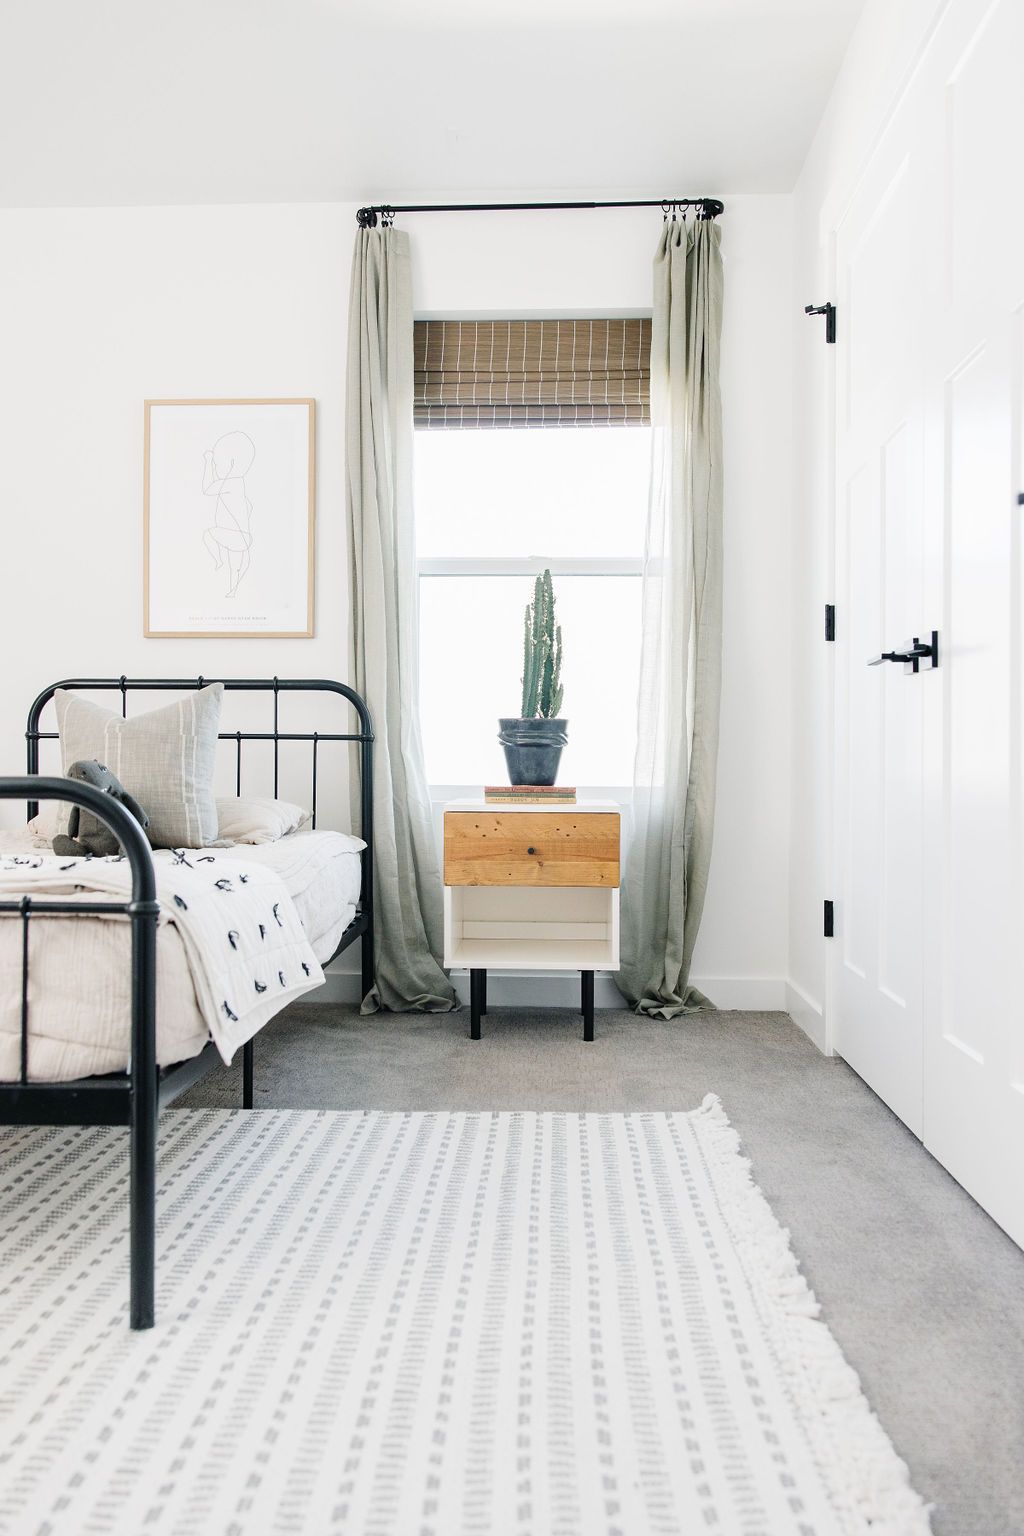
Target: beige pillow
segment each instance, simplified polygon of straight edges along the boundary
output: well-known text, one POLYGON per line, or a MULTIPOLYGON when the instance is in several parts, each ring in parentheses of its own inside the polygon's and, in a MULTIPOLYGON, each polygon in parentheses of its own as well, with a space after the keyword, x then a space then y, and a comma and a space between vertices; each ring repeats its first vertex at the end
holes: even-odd
MULTIPOLYGON (((127 719, 65 690, 56 690, 55 701, 64 771, 75 761, 95 759, 106 764, 149 815, 148 837, 153 847, 204 847, 218 837, 218 815, 212 786, 223 689, 223 684, 216 683, 192 692, 164 707, 127 719)), ((62 831, 71 807, 63 807, 61 819, 62 831)))
POLYGON ((275 841, 299 829, 311 820, 310 812, 297 805, 273 798, 247 797, 228 799, 218 799, 216 803, 219 823, 219 839, 241 844, 262 845, 275 841))

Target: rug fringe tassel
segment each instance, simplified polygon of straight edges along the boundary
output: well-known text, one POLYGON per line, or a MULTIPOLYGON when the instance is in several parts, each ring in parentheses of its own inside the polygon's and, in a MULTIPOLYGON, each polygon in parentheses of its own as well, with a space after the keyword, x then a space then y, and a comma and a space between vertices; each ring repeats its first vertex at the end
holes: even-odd
POLYGON ((910 1485, 909 1472, 863 1394, 858 1375, 847 1362, 826 1324, 820 1320, 820 1306, 798 1267, 787 1230, 781 1227, 753 1176, 750 1160, 740 1152, 740 1137, 730 1123, 718 1095, 708 1094, 691 1118, 715 1168, 716 1180, 731 1197, 724 1211, 747 1274, 758 1281, 767 1324, 784 1336, 786 1346, 776 1353, 784 1371, 790 1376, 796 1402, 813 1404, 807 1425, 818 1464, 838 1510, 846 1516, 849 1530, 869 1536, 930 1536, 929 1508, 910 1485))

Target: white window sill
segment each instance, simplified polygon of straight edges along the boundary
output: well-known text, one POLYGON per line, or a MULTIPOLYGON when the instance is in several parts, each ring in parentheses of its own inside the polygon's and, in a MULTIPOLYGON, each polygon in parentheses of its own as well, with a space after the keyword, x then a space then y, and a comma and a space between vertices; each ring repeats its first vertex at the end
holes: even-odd
MULTIPOLYGON (((471 784, 429 784, 428 790, 432 807, 442 806, 452 800, 481 797, 483 785, 478 781, 471 784)), ((611 800, 623 805, 631 805, 632 795, 632 786, 576 785, 577 797, 581 799, 594 799, 611 800)))

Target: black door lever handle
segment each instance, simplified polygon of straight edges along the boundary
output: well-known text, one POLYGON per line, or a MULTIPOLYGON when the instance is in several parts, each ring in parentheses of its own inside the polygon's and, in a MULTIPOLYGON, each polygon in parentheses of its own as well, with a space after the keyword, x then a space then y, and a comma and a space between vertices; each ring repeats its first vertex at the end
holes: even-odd
POLYGON ((886 662, 903 663, 905 671, 914 673, 918 672, 923 663, 928 670, 938 666, 938 632, 933 630, 930 644, 922 641, 916 636, 900 651, 884 652, 868 661, 868 666, 876 666, 886 662))
POLYGON ((887 661, 903 663, 907 663, 932 654, 931 647, 916 644, 907 652, 890 651, 881 653, 878 657, 872 659, 868 662, 868 666, 875 666, 887 661))

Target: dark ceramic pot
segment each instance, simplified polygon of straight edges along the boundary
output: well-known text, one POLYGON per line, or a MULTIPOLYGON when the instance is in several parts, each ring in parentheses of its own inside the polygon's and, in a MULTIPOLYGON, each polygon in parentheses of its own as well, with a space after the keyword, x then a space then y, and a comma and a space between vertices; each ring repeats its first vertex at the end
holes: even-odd
POLYGON ((511 785, 551 786, 555 784, 562 750, 567 741, 567 723, 566 719, 522 718, 501 718, 498 738, 504 750, 511 785))

